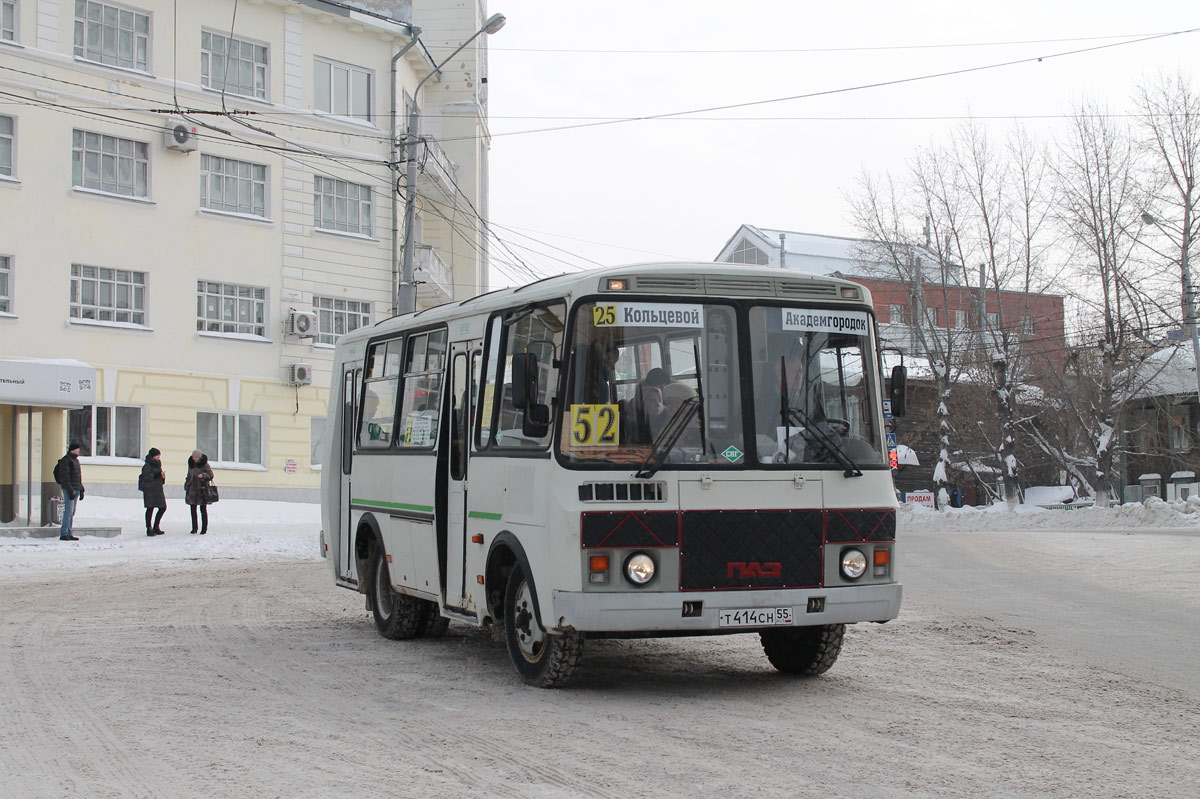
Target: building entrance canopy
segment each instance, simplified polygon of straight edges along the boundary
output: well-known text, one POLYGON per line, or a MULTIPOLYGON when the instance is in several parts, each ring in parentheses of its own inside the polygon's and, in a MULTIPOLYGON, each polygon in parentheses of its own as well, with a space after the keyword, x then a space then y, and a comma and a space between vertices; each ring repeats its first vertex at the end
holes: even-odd
POLYGON ((96 369, 80 361, 68 359, 32 359, 28 360, 0 360, 0 405, 11 405, 48 408, 72 409, 94 404, 95 398, 96 369))

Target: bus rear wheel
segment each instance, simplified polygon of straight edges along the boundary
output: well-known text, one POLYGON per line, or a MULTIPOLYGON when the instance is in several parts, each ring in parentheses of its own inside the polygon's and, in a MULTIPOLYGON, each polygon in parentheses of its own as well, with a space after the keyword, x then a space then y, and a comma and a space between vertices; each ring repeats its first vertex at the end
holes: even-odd
POLYGON ((427 615, 425 601, 398 593, 392 589, 386 557, 381 548, 376 550, 373 559, 372 611, 376 628, 380 635, 391 640, 407 640, 421 636, 423 623, 427 615))
POLYGON ((795 628, 779 628, 760 631, 760 638, 763 649, 770 663, 780 672, 803 676, 817 676, 829 670, 834 664, 841 650, 845 629, 845 624, 836 624, 795 628))
POLYGON ((525 683, 544 688, 556 688, 567 684, 574 675, 583 653, 583 635, 574 631, 557 634, 547 633, 539 622, 534 608, 532 587, 518 564, 511 570, 505 592, 504 623, 508 650, 514 666, 525 683))

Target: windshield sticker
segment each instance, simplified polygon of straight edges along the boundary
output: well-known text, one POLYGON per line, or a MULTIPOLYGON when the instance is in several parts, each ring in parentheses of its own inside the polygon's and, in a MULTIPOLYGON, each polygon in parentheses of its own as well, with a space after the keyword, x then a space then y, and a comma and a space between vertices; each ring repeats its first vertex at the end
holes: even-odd
POLYGON ((613 303, 593 305, 593 322, 596 327, 650 327, 703 328, 703 305, 685 305, 674 303, 613 303))
POLYGON ((570 408, 570 442, 575 447, 614 447, 619 445, 619 407, 615 404, 572 404, 570 408))
POLYGON ((782 308, 782 330, 810 332, 866 334, 869 328, 869 318, 867 312, 857 311, 841 311, 794 309, 782 308))
POLYGON ((720 454, 724 457, 731 463, 735 463, 742 458, 744 453, 735 446, 731 445, 720 454))

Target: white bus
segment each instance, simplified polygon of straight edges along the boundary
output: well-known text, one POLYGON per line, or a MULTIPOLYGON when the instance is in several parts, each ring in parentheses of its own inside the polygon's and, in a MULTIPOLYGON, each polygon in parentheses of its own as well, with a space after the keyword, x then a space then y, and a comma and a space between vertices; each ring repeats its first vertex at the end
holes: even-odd
MULTIPOLYGON (((393 640, 442 635, 450 621, 502 626, 512 661, 524 682, 548 688, 565 684, 577 669, 586 639, 756 632, 771 664, 782 672, 812 676, 828 670, 840 652, 845 624, 893 620, 899 612, 902 589, 896 578, 896 503, 886 442, 880 354, 869 292, 847 281, 740 264, 644 264, 563 275, 390 319, 340 337, 336 349, 322 484, 322 547, 339 585, 364 594, 380 634, 393 640)), ((892 412, 902 411, 905 378, 901 367, 891 376, 892 412)))

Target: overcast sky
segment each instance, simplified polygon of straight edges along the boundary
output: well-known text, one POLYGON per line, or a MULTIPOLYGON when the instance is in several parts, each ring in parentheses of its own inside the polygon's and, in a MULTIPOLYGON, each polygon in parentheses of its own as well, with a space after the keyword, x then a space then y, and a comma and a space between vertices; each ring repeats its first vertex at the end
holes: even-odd
MULTIPOLYGON (((1103 98, 1114 110, 1127 110, 1133 84, 1142 75, 1181 68, 1200 80, 1200 31, 1130 44, 1128 40, 1200 27, 1200 8, 1192 2, 1010 0, 996 5, 943 1, 816 3, 799 0, 607 0, 490 0, 490 11, 507 15, 507 26, 490 38, 491 214, 494 230, 529 268, 544 275, 582 268, 669 259, 711 260, 741 223, 832 235, 856 235, 845 199, 861 171, 901 173, 917 146, 941 141, 958 118, 1021 116, 1032 132, 1049 134, 1062 125, 1061 115, 1083 96, 1103 98), (1041 57, 1045 59, 810 98, 781 99, 1041 57), (743 104, 759 104, 664 119, 595 123, 743 104)), ((513 253, 493 244, 494 286, 525 282, 513 253)), ((990 123, 1007 130, 1010 119, 990 123)))

